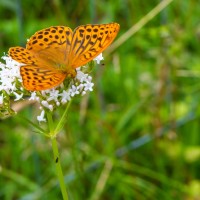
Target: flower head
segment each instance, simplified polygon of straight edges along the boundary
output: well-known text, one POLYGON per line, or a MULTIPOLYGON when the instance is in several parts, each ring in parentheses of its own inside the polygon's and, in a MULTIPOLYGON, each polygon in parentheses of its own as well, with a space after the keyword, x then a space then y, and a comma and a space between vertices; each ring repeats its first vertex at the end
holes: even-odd
POLYGON ((16 87, 17 82, 21 83, 22 81, 22 79, 20 75, 20 70, 19 70, 21 65, 20 64, 9 57, 5 56, 2 57, 6 64, 0 63, 0 72, 1 70, 0 78, 0 91, 6 91, 6 93, 10 94, 17 90, 17 85, 16 87))
MULTIPOLYGON (((5 64, 1 63, 0 64, 0 104, 4 104, 5 99, 12 96, 14 97, 14 101, 24 100, 26 95, 30 95, 29 100, 33 100, 38 101, 42 110, 41 114, 36 118, 40 122, 46 122, 45 113, 47 111, 52 111, 61 105, 65 104, 71 100, 71 99, 77 95, 85 95, 89 91, 93 91, 93 87, 92 78, 87 72, 87 67, 83 66, 76 69, 76 77, 66 81, 68 83, 63 82, 60 86, 46 90, 38 91, 28 91, 23 87, 22 82, 22 78, 20 74, 20 67, 24 65, 24 64, 19 63, 7 56, 3 56, 2 58, 5 62, 5 64)), ((103 60, 102 53, 94 59, 98 63, 103 60)))

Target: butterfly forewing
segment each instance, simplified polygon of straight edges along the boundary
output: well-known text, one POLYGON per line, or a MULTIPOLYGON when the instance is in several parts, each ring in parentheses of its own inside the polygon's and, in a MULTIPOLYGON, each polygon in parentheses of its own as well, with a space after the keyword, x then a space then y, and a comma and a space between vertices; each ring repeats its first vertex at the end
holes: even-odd
POLYGON ((90 24, 77 27, 74 31, 72 39, 71 47, 69 55, 69 61, 70 65, 74 68, 84 65, 88 62, 95 58, 97 56, 111 44, 115 37, 116 37, 119 30, 119 24, 115 23, 109 23, 111 24, 94 25, 90 25, 90 24))
MULTIPOLYGON (((58 85, 65 79, 66 75, 61 71, 55 67, 56 64, 53 59, 55 56, 55 54, 52 54, 52 59, 49 60, 48 58, 41 53, 31 51, 22 47, 13 47, 9 49, 9 56, 20 63, 27 64, 25 65, 20 67, 20 73, 22 77, 23 81, 23 86, 28 90, 32 91, 43 90, 51 88, 58 85)), ((46 54, 47 55, 48 51, 47 49, 46 54)))
POLYGON ((37 32, 31 37, 27 43, 26 48, 42 56, 47 58, 48 59, 54 59, 56 62, 69 64, 68 63, 68 56, 70 49, 72 38, 72 31, 69 27, 61 26, 54 26, 41 30, 37 32))
POLYGON ((41 30, 35 33, 28 41, 26 45, 26 48, 30 50, 37 51, 37 52, 43 49, 45 49, 49 47, 59 47, 59 48, 63 45, 68 45, 70 48, 72 37, 72 31, 69 27, 61 26, 54 26, 44 29, 41 30))

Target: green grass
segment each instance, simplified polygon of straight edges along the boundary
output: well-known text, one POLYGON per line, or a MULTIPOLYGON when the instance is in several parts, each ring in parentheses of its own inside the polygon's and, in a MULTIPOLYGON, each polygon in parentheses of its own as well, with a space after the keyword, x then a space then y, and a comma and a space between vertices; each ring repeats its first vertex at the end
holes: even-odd
MULTIPOLYGON (((87 199, 92 200, 147 200, 198 199, 200 195, 200 122, 200 109, 199 105, 200 95, 200 28, 199 17, 200 9, 199 5, 200 1, 182 1, 174 0, 167 8, 157 15, 148 23, 111 53, 105 57, 104 65, 96 66, 92 74, 95 84, 94 91, 89 94, 89 99, 79 97, 73 101, 69 110, 68 120, 63 130, 58 136, 59 147, 61 155, 61 162, 70 199, 77 200, 87 199), (86 101, 86 108, 82 105, 86 101)), ((60 1, 39 1, 13 1, 1 0, 0 5, 0 55, 8 51, 9 47, 23 45, 34 32, 52 25, 65 25, 74 28, 80 24, 95 23, 117 22, 122 26, 118 38, 122 37, 127 31, 157 5, 159 1, 132 0, 124 1, 60 1)), ((38 105, 26 105, 22 101, 19 106, 22 107, 16 116, 0 121, 0 199, 5 200, 20 199, 18 200, 62 199, 53 161, 53 155, 50 140, 34 132, 36 130, 20 117, 26 117, 34 122, 39 112, 38 105)), ((57 117, 61 115, 62 109, 57 111, 57 117)), ((15 101, 12 106, 16 106, 15 101)))

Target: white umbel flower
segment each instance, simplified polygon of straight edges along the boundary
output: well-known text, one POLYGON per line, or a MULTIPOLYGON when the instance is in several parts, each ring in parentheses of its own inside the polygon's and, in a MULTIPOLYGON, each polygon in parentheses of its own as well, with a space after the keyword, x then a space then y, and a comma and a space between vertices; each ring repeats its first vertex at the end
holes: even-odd
MULTIPOLYGON (((29 91, 25 90, 22 86, 22 78, 20 74, 20 67, 24 65, 24 64, 19 63, 7 56, 3 56, 2 58, 5 62, 5 64, 1 63, 0 64, 0 104, 3 104, 4 100, 4 94, 15 96, 15 102, 23 99, 25 93, 30 95, 29 100, 34 100, 39 103, 42 110, 41 114, 36 118, 40 122, 46 122, 45 115, 45 111, 50 110, 48 111, 53 111, 57 107, 61 105, 65 104, 71 100, 74 96, 79 95, 85 95, 89 91, 93 91, 94 82, 92 84, 92 77, 80 70, 85 66, 80 67, 76 69, 77 73, 75 78, 71 79, 66 89, 63 83, 61 85, 51 89, 35 92, 37 91, 29 91)), ((99 54, 94 60, 99 64, 101 60, 103 60, 102 54, 99 54)))
POLYGON ((22 79, 20 75, 20 68, 21 64, 13 60, 10 57, 4 56, 2 58, 5 62, 5 64, 1 63, 0 64, 0 72, 1 70, 0 77, 0 91, 4 91, 9 95, 15 91, 19 89, 17 88, 16 87, 16 81, 21 82, 22 82, 22 79))

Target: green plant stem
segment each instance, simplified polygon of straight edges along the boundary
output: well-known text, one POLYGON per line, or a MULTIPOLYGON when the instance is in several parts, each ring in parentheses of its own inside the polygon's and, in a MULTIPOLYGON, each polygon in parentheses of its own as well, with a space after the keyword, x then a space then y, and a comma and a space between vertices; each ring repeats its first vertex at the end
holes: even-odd
POLYGON ((67 105, 63 114, 56 127, 54 126, 53 117, 52 119, 52 114, 51 112, 47 112, 47 118, 49 129, 49 135, 51 139, 53 153, 54 157, 54 161, 56 166, 56 172, 58 177, 61 190, 62 196, 63 196, 63 200, 68 200, 68 196, 67 191, 64 180, 64 178, 60 162, 60 158, 59 153, 58 146, 57 142, 56 137, 58 133, 64 125, 65 119, 66 121, 66 116, 68 112, 68 111, 71 101, 67 104, 67 105))
POLYGON ((54 132, 55 135, 63 128, 64 124, 65 123, 69 108, 71 104, 71 102, 72 100, 68 102, 66 106, 65 110, 62 115, 62 116, 59 121, 56 127, 55 128, 55 132, 54 130, 55 134, 54 132))
POLYGON ((105 57, 115 50, 117 48, 122 44, 127 41, 130 37, 138 31, 146 24, 152 19, 159 13, 169 5, 173 0, 162 0, 162 1, 148 13, 138 22, 134 25, 126 32, 117 40, 108 48, 104 54, 104 58, 105 57))
POLYGON ((55 137, 52 137, 51 139, 53 152, 55 165, 56 165, 56 170, 60 185, 63 198, 63 200, 68 200, 68 196, 64 180, 64 178, 60 162, 60 158, 58 148, 57 141, 55 137))

